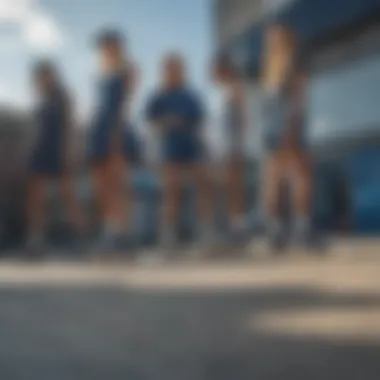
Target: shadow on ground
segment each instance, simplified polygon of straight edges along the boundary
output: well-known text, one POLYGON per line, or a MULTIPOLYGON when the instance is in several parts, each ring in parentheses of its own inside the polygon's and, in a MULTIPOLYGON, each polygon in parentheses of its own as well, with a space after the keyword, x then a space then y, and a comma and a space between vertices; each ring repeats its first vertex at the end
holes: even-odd
POLYGON ((297 310, 317 311, 332 307, 336 310, 370 310, 380 306, 380 297, 367 295, 344 295, 320 293, 308 289, 292 288, 274 288, 233 291, 134 290, 113 287, 63 288, 55 287, 25 288, 19 286, 0 288, 0 379, 43 380, 143 380, 272 380, 276 379, 307 380, 319 379, 328 380, 378 380, 380 372, 380 340, 354 340, 271 332, 249 327, 247 322, 267 313, 276 314, 297 310))

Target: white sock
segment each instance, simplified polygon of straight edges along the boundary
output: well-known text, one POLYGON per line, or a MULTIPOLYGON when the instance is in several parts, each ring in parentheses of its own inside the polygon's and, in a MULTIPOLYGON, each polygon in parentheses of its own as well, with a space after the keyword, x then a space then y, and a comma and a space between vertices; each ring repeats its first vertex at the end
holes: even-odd
POLYGON ((282 228, 282 224, 280 220, 276 217, 271 217, 273 218, 269 218, 267 225, 268 230, 271 235, 276 235, 280 232, 282 228))
POLYGON ((202 239, 207 239, 215 235, 215 230, 214 226, 212 222, 206 221, 208 222, 201 222, 198 226, 198 231, 197 235, 202 239))
POLYGON ((297 236, 301 236, 307 233, 310 229, 310 219, 309 217, 304 215, 301 215, 296 217, 294 227, 295 227, 295 231, 297 235, 297 236))
POLYGON ((160 232, 160 239, 164 244, 168 243, 172 243, 176 238, 176 234, 173 227, 169 226, 164 226, 160 232))

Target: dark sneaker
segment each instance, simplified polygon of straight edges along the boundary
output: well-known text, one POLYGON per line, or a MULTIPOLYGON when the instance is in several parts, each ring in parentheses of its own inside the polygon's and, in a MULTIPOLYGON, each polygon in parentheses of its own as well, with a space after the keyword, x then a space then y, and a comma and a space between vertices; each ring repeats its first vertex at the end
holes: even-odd
POLYGON ((236 228, 232 228, 229 233, 229 239, 231 243, 235 246, 242 247, 246 245, 248 243, 249 239, 249 233, 248 228, 241 226, 243 227, 236 228))
POLYGON ((220 249, 219 245, 220 241, 218 234, 215 228, 211 227, 206 227, 199 230, 195 235, 195 239, 191 245, 191 255, 190 255, 192 259, 198 259, 203 258, 210 255, 214 255, 214 253, 220 249))
POLYGON ((319 234, 315 232, 311 232, 304 238, 303 243, 305 248, 308 252, 312 253, 321 254, 325 254, 328 248, 327 241, 319 234))
POLYGON ((138 242, 136 238, 132 235, 128 234, 121 234, 116 237, 115 246, 115 248, 118 252, 120 259, 134 259, 136 255, 136 251, 138 246, 138 242))
POLYGON ((91 250, 91 255, 97 259, 103 261, 109 261, 115 254, 117 250, 117 235, 102 235, 101 237, 97 239, 91 250))
POLYGON ((160 255, 164 258, 168 259, 172 259, 176 258, 176 252, 178 248, 177 241, 175 234, 170 232, 166 232, 168 233, 165 233, 161 236, 159 245, 160 255))
POLYGON ((41 240, 42 241, 30 241, 26 243, 24 258, 29 261, 38 261, 42 260, 46 257, 48 250, 48 249, 47 245, 45 241, 41 240))

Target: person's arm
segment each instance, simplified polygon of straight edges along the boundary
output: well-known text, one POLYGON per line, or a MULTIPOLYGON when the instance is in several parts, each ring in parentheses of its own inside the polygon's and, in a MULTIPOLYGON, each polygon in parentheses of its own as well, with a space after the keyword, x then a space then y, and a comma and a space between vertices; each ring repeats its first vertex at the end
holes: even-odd
POLYGON ((136 67, 131 63, 129 63, 126 68, 126 82, 129 92, 130 96, 134 96, 137 91, 138 85, 138 73, 136 67))
POLYGON ((190 113, 190 122, 194 127, 196 131, 199 131, 203 129, 203 126, 205 122, 206 116, 205 108, 203 100, 197 95, 194 95, 192 101, 192 105, 191 107, 192 109, 190 113))
POLYGON ((149 98, 147 104, 145 111, 145 117, 151 126, 155 127, 159 127, 160 125, 160 119, 162 116, 162 114, 161 99, 159 94, 155 94, 149 98))
POLYGON ((72 105, 71 101, 67 95, 67 94, 62 91, 59 96, 60 98, 59 100, 62 114, 63 122, 62 149, 63 158, 66 164, 66 166, 70 167, 72 163, 72 152, 71 148, 72 138, 74 127, 74 121, 72 105))
POLYGON ((173 128, 177 125, 181 125, 181 119, 176 115, 166 113, 162 96, 159 93, 154 95, 148 102, 146 113, 146 118, 151 125, 162 131, 167 130, 173 128))
POLYGON ((247 127, 248 123, 247 107, 245 94, 244 89, 242 83, 238 82, 234 87, 234 93, 233 95, 237 105, 239 114, 239 118, 240 122, 238 126, 237 127, 243 130, 238 132, 240 136, 243 136, 243 134, 247 127))
MULTIPOLYGON (((135 66, 131 63, 129 63, 126 68, 126 76, 125 85, 127 89, 128 93, 129 105, 131 104, 131 100, 135 95, 137 91, 138 87, 138 72, 135 66)), ((131 111, 129 107, 128 106, 128 111, 127 109, 128 115, 131 111)))
POLYGON ((205 128, 204 128, 206 121, 206 115, 205 106, 203 101, 201 97, 196 94, 194 94, 192 99, 191 110, 188 122, 191 124, 191 127, 197 137, 203 145, 205 142, 205 128))

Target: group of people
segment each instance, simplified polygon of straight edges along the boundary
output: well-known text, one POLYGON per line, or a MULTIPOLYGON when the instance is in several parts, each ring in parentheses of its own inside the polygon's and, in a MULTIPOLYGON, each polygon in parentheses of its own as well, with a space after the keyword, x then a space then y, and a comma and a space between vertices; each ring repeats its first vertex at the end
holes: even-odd
MULTIPOLYGON (((310 234, 309 198, 311 182, 309 161, 304 133, 304 81, 305 68, 295 34, 288 27, 276 22, 268 27, 265 39, 261 76, 262 89, 265 96, 263 108, 266 164, 262 171, 261 201, 266 205, 264 222, 273 247, 280 248, 286 243, 286 236, 278 204, 282 182, 287 179, 292 186, 295 235, 298 241, 306 242, 310 234)), ((180 205, 181 183, 186 176, 195 184, 198 216, 196 227, 196 240, 200 247, 210 247, 220 239, 214 225, 214 199, 207 160, 207 145, 204 140, 205 108, 200 96, 191 86, 181 54, 171 53, 163 58, 161 82, 145 106, 145 116, 160 143, 162 160, 163 204, 160 226, 160 246, 169 252, 176 244, 176 221, 180 205)), ((96 246, 102 250, 131 247, 135 240, 131 210, 132 194, 124 179, 130 165, 129 151, 125 147, 125 135, 130 124, 131 104, 137 85, 136 72, 126 51, 122 35, 115 31, 105 31, 96 40, 100 68, 98 103, 88 129, 87 156, 92 177, 93 190, 102 223, 102 234, 96 246)), ((44 61, 37 64, 34 71, 35 85, 41 100, 35 118, 38 128, 38 137, 29 161, 28 237, 27 242, 29 248, 35 251, 43 246, 45 226, 44 191, 48 180, 59 180, 60 194, 73 229, 80 237, 86 233, 87 221, 75 196, 74 181, 69 160, 70 131, 74 124, 72 104, 54 64, 44 61)), ((225 97, 223 126, 228 149, 225 158, 225 187, 228 197, 229 223, 229 239, 238 240, 245 238, 246 225, 244 195, 244 142, 249 121, 245 93, 239 72, 228 56, 218 56, 213 63, 212 76, 225 97)))

